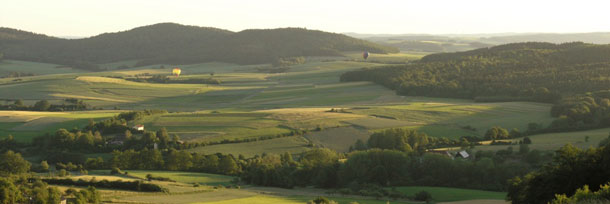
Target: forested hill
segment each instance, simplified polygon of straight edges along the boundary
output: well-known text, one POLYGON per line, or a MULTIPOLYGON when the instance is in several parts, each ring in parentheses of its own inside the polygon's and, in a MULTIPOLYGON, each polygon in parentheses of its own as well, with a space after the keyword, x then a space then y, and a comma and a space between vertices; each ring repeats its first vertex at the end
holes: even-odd
POLYGON ((310 56, 338 56, 343 51, 367 51, 375 53, 384 53, 399 52, 396 48, 384 46, 339 34, 296 28, 288 28, 261 30, 247 30, 236 32, 214 28, 190 26, 171 23, 162 23, 153 25, 145 26, 126 31, 114 33, 107 33, 85 39, 64 39, 46 36, 8 28, 0 28, 0 53, 4 53, 5 58, 61 64, 84 69, 97 70, 96 64, 113 62, 125 60, 140 60, 140 65, 160 63, 177 64, 184 64, 214 61, 219 61, 243 64, 267 63, 279 57, 310 56))
POLYGON ((341 80, 348 81, 355 81, 364 80, 377 82, 397 91, 399 94, 476 99, 482 101, 505 101, 518 100, 548 102, 555 102, 561 97, 593 91, 610 89, 610 45, 597 45, 581 43, 554 44, 548 43, 532 43, 509 44, 463 52, 453 53, 432 54, 422 58, 419 62, 406 65, 355 71, 344 74, 341 80))

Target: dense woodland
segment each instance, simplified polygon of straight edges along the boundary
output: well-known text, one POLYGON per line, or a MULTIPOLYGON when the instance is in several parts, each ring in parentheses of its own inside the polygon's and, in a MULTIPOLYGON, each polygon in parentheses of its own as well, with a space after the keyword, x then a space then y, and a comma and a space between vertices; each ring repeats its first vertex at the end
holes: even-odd
POLYGON ((341 56, 341 51, 367 51, 375 53, 386 53, 399 52, 396 48, 384 46, 343 35, 299 28, 288 28, 264 30, 246 30, 239 32, 233 32, 216 28, 189 26, 170 23, 162 23, 115 33, 107 33, 85 39, 61 39, 8 28, 0 28, 0 52, 4 53, 4 58, 60 64, 88 70, 99 70, 96 64, 114 62, 126 60, 140 60, 136 65, 163 64, 189 64, 214 61, 219 61, 242 64, 271 63, 282 57, 317 56, 341 56))
POLYGON ((610 127, 610 96, 609 92, 610 82, 610 45, 597 45, 581 43, 552 44, 548 43, 517 43, 456 53, 431 54, 423 58, 418 62, 405 65, 361 70, 349 72, 341 76, 341 81, 372 81, 395 90, 398 94, 405 95, 474 99, 479 102, 528 101, 554 103, 551 115, 559 118, 545 131, 554 131, 577 130, 598 127, 610 127))

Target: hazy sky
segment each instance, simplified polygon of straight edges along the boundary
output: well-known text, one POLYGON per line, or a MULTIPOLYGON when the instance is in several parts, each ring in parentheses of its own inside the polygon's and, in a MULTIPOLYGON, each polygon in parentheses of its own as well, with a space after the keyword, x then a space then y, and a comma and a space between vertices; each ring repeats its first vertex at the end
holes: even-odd
POLYGON ((607 1, 577 0, 568 1, 556 0, 509 0, 505 1, 491 0, 394 0, 312 0, 302 1, 280 0, 218 0, 214 1, 200 0, 171 0, 167 1, 153 0, 105 0, 101 1, 85 0, 2 0, 0 8, 0 27, 9 27, 56 36, 91 36, 106 32, 113 32, 125 30, 140 26, 163 22, 172 22, 191 25, 216 27, 236 31, 251 28, 301 27, 334 32, 384 33, 396 34, 401 33, 463 34, 476 33, 533 32, 591 32, 610 31, 610 5, 607 1))

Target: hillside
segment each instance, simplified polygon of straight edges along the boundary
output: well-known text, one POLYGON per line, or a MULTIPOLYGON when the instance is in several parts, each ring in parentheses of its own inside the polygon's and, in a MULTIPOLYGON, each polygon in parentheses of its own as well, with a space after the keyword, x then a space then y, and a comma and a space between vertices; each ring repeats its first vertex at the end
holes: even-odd
POLYGON ((216 61, 244 64, 268 63, 279 57, 308 56, 341 56, 340 52, 349 51, 367 51, 375 53, 396 53, 397 49, 349 37, 344 35, 297 28, 286 28, 263 30, 246 30, 239 32, 233 32, 216 28, 189 26, 170 23, 162 23, 132 29, 127 31, 112 33, 106 33, 85 39, 64 39, 46 36, 8 28, 0 28, 0 53, 4 53, 5 59, 11 59, 61 64, 89 70, 98 70, 98 64, 129 60, 139 60, 138 65, 156 64, 160 63, 169 64, 189 64, 216 61))
POLYGON ((551 111, 552 116, 560 118, 549 126, 554 131, 570 129, 575 130, 610 126, 610 95, 608 91, 610 84, 610 45, 599 45, 580 43, 555 44, 547 43, 517 43, 456 53, 433 54, 422 58, 419 62, 405 65, 373 69, 364 69, 346 73, 341 77, 342 81, 372 81, 395 90, 402 95, 427 96, 474 99, 479 102, 516 101, 529 101, 555 103, 551 111))
POLYGON ((342 76, 343 81, 352 81, 365 80, 378 82, 404 95, 416 95, 490 100, 494 98, 498 100, 523 100, 545 102, 555 102, 559 97, 573 94, 608 89, 610 82, 607 77, 610 73, 610 45, 597 45, 581 43, 554 44, 548 43, 517 43, 463 52, 434 54, 426 56, 417 63, 406 65, 356 71, 347 73, 342 76))

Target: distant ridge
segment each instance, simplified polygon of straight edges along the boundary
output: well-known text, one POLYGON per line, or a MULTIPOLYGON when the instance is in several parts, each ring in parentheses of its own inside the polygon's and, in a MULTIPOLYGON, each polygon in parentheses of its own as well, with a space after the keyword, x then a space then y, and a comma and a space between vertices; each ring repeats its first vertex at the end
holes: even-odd
POLYGON ((125 31, 112 33, 106 33, 91 37, 79 39, 67 39, 48 36, 10 28, 0 28, 0 53, 3 53, 6 59, 13 59, 61 64, 88 70, 99 70, 96 64, 128 60, 139 60, 138 64, 142 65, 162 63, 169 64, 187 64, 218 61, 242 64, 249 64, 268 63, 279 57, 312 56, 340 56, 342 51, 367 51, 375 53, 390 53, 399 52, 396 48, 385 46, 340 34, 299 28, 255 29, 236 32, 216 28, 181 25, 173 23, 160 23, 152 25, 144 26, 125 31))

